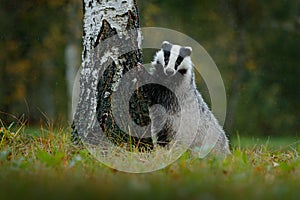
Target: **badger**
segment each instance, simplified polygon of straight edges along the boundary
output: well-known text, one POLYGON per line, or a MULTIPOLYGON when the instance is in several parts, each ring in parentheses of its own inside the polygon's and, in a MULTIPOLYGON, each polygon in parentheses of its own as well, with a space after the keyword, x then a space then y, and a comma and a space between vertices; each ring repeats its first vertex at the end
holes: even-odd
POLYGON ((198 157, 205 157, 211 151, 219 155, 225 156, 230 153, 228 140, 223 129, 204 101, 200 93, 196 88, 194 71, 191 59, 192 48, 173 44, 165 40, 161 45, 161 49, 156 54, 151 65, 151 69, 150 73, 156 84, 152 85, 150 90, 151 102, 151 106, 149 110, 149 115, 151 119, 151 133, 154 143, 161 146, 167 146, 173 141, 185 141, 189 146, 189 150, 198 157))

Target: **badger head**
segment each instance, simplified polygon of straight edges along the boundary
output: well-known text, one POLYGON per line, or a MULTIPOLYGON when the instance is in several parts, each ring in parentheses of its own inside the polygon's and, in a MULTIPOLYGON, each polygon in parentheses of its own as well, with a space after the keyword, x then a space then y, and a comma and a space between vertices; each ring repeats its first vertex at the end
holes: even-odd
POLYGON ((152 63, 152 67, 153 67, 155 71, 163 73, 163 75, 167 77, 171 77, 176 75, 187 76, 191 77, 192 75, 193 65, 190 57, 192 52, 192 48, 190 47, 185 47, 178 45, 171 44, 170 42, 166 41, 165 40, 162 44, 161 48, 156 54, 152 63))

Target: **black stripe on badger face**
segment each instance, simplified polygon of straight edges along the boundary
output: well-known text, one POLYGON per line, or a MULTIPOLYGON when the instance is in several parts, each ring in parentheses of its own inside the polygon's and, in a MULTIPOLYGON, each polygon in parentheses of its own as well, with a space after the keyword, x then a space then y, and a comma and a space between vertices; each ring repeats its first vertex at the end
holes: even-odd
POLYGON ((184 57, 183 57, 180 55, 179 55, 176 60, 174 68, 175 68, 176 71, 178 67, 180 64, 181 64, 184 59, 184 57))
POLYGON ((173 45, 167 42, 164 42, 162 45, 162 47, 164 55, 165 68, 168 64, 170 59, 171 50, 172 46, 173 45))
POLYGON ((177 70, 178 66, 181 64, 185 57, 190 56, 191 54, 191 50, 188 48, 182 47, 181 46, 180 51, 175 63, 175 70, 177 70))

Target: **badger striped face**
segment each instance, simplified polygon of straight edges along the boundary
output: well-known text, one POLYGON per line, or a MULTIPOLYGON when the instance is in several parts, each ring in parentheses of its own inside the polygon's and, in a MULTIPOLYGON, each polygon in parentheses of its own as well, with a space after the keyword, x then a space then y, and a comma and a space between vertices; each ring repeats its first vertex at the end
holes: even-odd
POLYGON ((156 55, 152 64, 152 66, 162 66, 163 68, 164 74, 167 76, 172 76, 176 74, 176 73, 180 73, 182 75, 186 75, 191 74, 192 68, 192 64, 190 56, 192 52, 192 48, 190 47, 183 47, 178 45, 174 45, 166 41, 162 43, 162 47, 160 51, 158 51, 156 55))

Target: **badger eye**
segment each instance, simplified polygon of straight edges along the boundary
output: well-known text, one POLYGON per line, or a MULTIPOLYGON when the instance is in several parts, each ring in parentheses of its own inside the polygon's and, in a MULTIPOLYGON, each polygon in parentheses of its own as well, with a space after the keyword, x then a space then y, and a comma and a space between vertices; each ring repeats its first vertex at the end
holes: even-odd
POLYGON ((187 70, 185 69, 179 69, 178 72, 179 73, 183 75, 186 74, 187 70))

